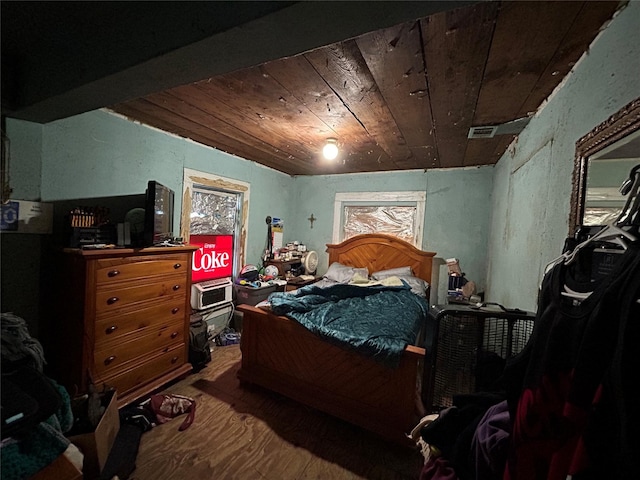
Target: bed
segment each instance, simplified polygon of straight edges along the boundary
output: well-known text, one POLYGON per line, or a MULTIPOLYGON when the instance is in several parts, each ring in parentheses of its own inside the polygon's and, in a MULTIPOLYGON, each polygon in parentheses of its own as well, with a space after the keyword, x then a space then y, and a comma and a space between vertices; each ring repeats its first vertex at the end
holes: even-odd
MULTIPOLYGON (((417 420, 416 398, 421 394, 420 389, 425 349, 414 344, 408 344, 402 351, 396 366, 391 367, 371 358, 327 341, 289 317, 276 315, 268 309, 240 304, 237 309, 243 313, 241 345, 242 361, 238 376, 242 384, 256 384, 371 431, 385 438, 404 445, 415 445, 407 436, 417 420)), ((336 263, 347 266, 365 268, 370 273, 410 266, 415 277, 431 282, 432 262, 435 253, 422 251, 402 240, 382 234, 366 234, 353 237, 339 244, 328 244, 329 265, 336 263)))

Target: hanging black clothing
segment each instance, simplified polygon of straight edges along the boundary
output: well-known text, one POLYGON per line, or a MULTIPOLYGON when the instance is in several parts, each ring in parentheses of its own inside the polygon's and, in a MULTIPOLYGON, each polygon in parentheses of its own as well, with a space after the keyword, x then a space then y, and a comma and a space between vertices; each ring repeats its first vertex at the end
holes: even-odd
MULTIPOLYGON (((571 474, 573 480, 631 478, 640 472, 638 404, 632 396, 640 364, 640 303, 640 246, 633 244, 621 255, 612 272, 596 281, 583 283, 577 276, 579 261, 570 265, 560 263, 545 275, 540 293, 534 330, 526 348, 509 362, 506 370, 508 402, 513 425, 504 480, 565 479, 571 474), (587 299, 579 301, 561 294, 566 285, 575 291, 593 291, 587 299)), ((588 248, 577 255, 592 255, 588 248)))

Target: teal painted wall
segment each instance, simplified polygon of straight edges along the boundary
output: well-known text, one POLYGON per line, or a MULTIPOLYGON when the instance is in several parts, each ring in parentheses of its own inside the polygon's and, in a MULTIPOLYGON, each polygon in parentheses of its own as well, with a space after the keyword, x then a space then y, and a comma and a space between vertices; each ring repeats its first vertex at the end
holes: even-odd
POLYGON ((38 201, 41 195, 42 145, 42 135, 44 127, 42 125, 19 120, 7 119, 7 135, 10 140, 10 166, 10 183, 13 190, 11 198, 23 200, 38 201))
MULTIPOLYGON (((0 238, 0 268, 1 284, 0 305, 2 312, 12 311, 27 321, 32 335, 37 335, 37 320, 40 314, 38 301, 33 301, 40 297, 40 281, 41 259, 39 253, 47 239, 47 235, 16 233, 1 233, 0 238)), ((9 154, 9 171, 10 183, 12 190, 11 199, 40 201, 41 173, 42 125, 21 121, 7 120, 7 135, 10 139, 9 154)))
POLYGON ((264 220, 267 215, 289 216, 290 205, 289 196, 291 177, 251 162, 199 144, 129 121, 105 111, 95 111, 47 124, 43 129, 42 198, 47 201, 144 193, 148 180, 157 180, 176 191, 174 229, 179 234, 184 167, 250 183, 251 187, 247 250, 247 262, 258 262, 266 241, 266 225, 264 220))
MULTIPOLYGON (((95 111, 41 126, 9 120, 16 133, 18 148, 28 150, 28 163, 36 167, 25 172, 25 185, 32 183, 39 187, 43 201, 49 201, 139 194, 144 192, 147 180, 154 179, 181 193, 184 167, 251 183, 251 192, 246 263, 258 263, 266 243, 266 215, 284 219, 284 241, 300 240, 321 254, 320 274, 326 270, 325 244, 332 241, 334 195, 339 192, 419 190, 427 192, 423 248, 437 252, 433 283, 433 301, 445 302, 447 274, 443 258, 458 257, 468 279, 475 281, 481 291, 485 286, 486 257, 483 253, 487 249, 493 167, 338 176, 291 177, 261 166, 129 121, 104 111, 95 111), (307 219, 312 212, 317 219, 312 230, 307 219)), ((176 212, 181 211, 181 196, 176 194, 176 212)), ((178 233, 179 216, 177 212, 174 222, 178 233)))
MULTIPOLYGON (((436 301, 442 302, 446 287, 446 271, 442 259, 458 257, 467 277, 487 292, 487 300, 533 310, 544 266, 560 253, 567 231, 575 141, 631 100, 640 96, 640 2, 634 1, 614 19, 575 68, 495 167, 336 176, 298 177, 293 178, 250 162, 128 121, 104 111, 95 111, 42 126, 7 118, 7 131, 11 141, 11 176, 14 198, 44 201, 143 193, 148 179, 157 179, 180 193, 184 168, 190 168, 251 183, 247 261, 258 264, 265 245, 267 214, 285 219, 284 241, 299 240, 322 254, 326 243, 332 240, 334 194, 338 192, 423 190, 427 192, 423 248, 437 252, 436 301), (312 212, 317 219, 312 230, 307 219, 312 212)), ((2 304, 33 322, 38 316, 31 306, 38 296, 37 281, 29 277, 39 267, 31 265, 27 274, 6 267, 5 258, 33 258, 33 253, 15 236, 2 235, 2 304)), ((46 236, 30 236, 30 243, 39 243, 46 236)), ((178 212, 182 203, 178 194, 176 204, 178 212)))
POLYGON ((602 32, 542 109, 538 112, 508 151, 496 165, 494 183, 492 213, 488 254, 487 293, 489 298, 505 305, 532 310, 536 309, 537 293, 546 265, 561 254, 568 231, 572 174, 576 141, 628 103, 640 96, 640 1, 631 1, 602 32))
MULTIPOLYGON (((7 131, 11 141, 11 184, 14 190, 13 199, 51 201, 144 194, 148 180, 157 180, 176 191, 175 204, 174 232, 179 233, 183 169, 190 168, 242 181, 251 184, 251 197, 247 238, 247 262, 258 263, 266 243, 266 215, 291 217, 292 204, 290 197, 291 177, 251 162, 129 121, 105 111, 95 111, 43 125, 7 119, 7 131)), ((40 253, 50 240, 48 235, 2 234, 2 311, 12 311, 27 320, 34 335, 38 332, 38 323, 42 321, 37 300, 40 295, 40 253)))
POLYGON ((375 173, 369 174, 335 175, 305 177, 296 177, 294 183, 296 214, 290 223, 293 239, 299 240, 318 252, 320 257, 319 272, 325 272, 328 263, 324 244, 332 242, 334 200, 336 193, 349 192, 426 191, 426 201, 422 249, 437 252, 434 272, 432 301, 443 303, 446 297, 447 275, 444 259, 452 257, 458 258, 467 278, 476 282, 478 290, 485 290, 486 254, 490 214, 493 167, 459 169, 375 173), (311 230, 308 218, 312 213, 316 219, 311 230))

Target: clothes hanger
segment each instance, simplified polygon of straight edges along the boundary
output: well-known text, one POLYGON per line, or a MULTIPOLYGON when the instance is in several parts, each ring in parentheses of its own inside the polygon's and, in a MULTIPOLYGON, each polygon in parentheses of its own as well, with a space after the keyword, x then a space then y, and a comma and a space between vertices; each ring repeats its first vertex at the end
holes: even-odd
POLYGON ((578 300, 583 300, 587 298, 591 295, 592 292, 579 292, 572 289, 565 285, 564 285, 563 289, 565 290, 561 291, 561 295, 569 297, 578 300))
POLYGON ((576 246, 572 251, 568 253, 564 259, 565 264, 568 265, 572 263, 577 257, 578 253, 587 246, 593 243, 600 242, 604 242, 621 246, 623 250, 627 250, 628 246, 627 240, 632 242, 637 240, 636 236, 612 222, 604 227, 604 228, 594 235, 576 246))
POLYGON ((628 196, 627 200, 618 218, 594 235, 574 248, 565 259, 565 263, 569 264, 574 261, 579 251, 589 244, 598 241, 619 244, 625 251, 628 247, 626 239, 632 242, 638 239, 627 227, 635 226, 638 214, 640 199, 638 192, 640 189, 640 163, 632 168, 627 179, 622 184, 619 189, 620 193, 628 196))
MULTIPOLYGON (((628 246, 626 239, 632 242, 636 240, 635 236, 629 232, 611 223, 591 237, 578 245, 570 252, 569 251, 563 259, 565 265, 570 265, 578 256, 580 251, 590 244, 594 244, 598 242, 603 242, 616 244, 622 247, 622 251, 627 250, 628 246)), ((560 294, 580 302, 584 300, 590 296, 592 292, 578 292, 571 289, 565 284, 560 294)))
MULTIPOLYGON (((639 213, 640 197, 638 193, 640 189, 640 163, 631 169, 629 176, 622 184, 619 190, 624 195, 628 195, 627 200, 618 218, 591 237, 579 244, 571 252, 566 252, 556 261, 552 262, 553 266, 562 261, 568 266, 575 261, 580 251, 589 245, 597 242, 601 242, 620 245, 624 251, 629 247, 627 241, 633 242, 638 239, 630 230, 638 231, 637 226, 639 213)), ((564 285, 561 295, 566 296, 575 300, 581 301, 589 297, 592 292, 577 292, 564 285)))
POLYGON ((546 265, 544 271, 545 275, 548 271, 558 264, 563 262, 568 265, 574 261, 580 250, 589 245, 596 242, 602 242, 619 245, 625 251, 628 246, 627 240, 633 242, 638 238, 630 232, 617 226, 617 221, 609 224, 592 236, 577 245, 571 250, 566 251, 546 265))
MULTIPOLYGON (((599 232, 575 246, 572 250, 568 250, 564 252, 545 266, 543 277, 554 267, 560 263, 570 264, 576 259, 580 250, 597 241, 618 244, 623 250, 627 250, 627 241, 633 242, 637 240, 638 228, 640 224, 640 163, 632 168, 628 177, 622 184, 619 190, 623 196, 628 194, 628 198, 620 214, 616 220, 603 228, 599 232)), ((562 293, 578 300, 583 300, 585 294, 565 289, 562 293)))

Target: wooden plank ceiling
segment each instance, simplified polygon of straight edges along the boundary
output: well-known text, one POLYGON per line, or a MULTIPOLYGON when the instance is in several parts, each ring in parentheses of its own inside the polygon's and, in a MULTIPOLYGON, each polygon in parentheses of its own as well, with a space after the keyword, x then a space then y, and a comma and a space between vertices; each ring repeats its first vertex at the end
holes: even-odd
POLYGON ((514 138, 512 133, 485 139, 467 139, 471 126, 498 125, 532 115, 569 72, 619 6, 616 1, 491 1, 437 14, 303 53, 153 94, 108 107, 114 111, 134 120, 293 175, 304 175, 460 167, 495 164, 514 138), (320 153, 326 138, 336 138, 341 152, 335 161, 322 160, 320 153))

